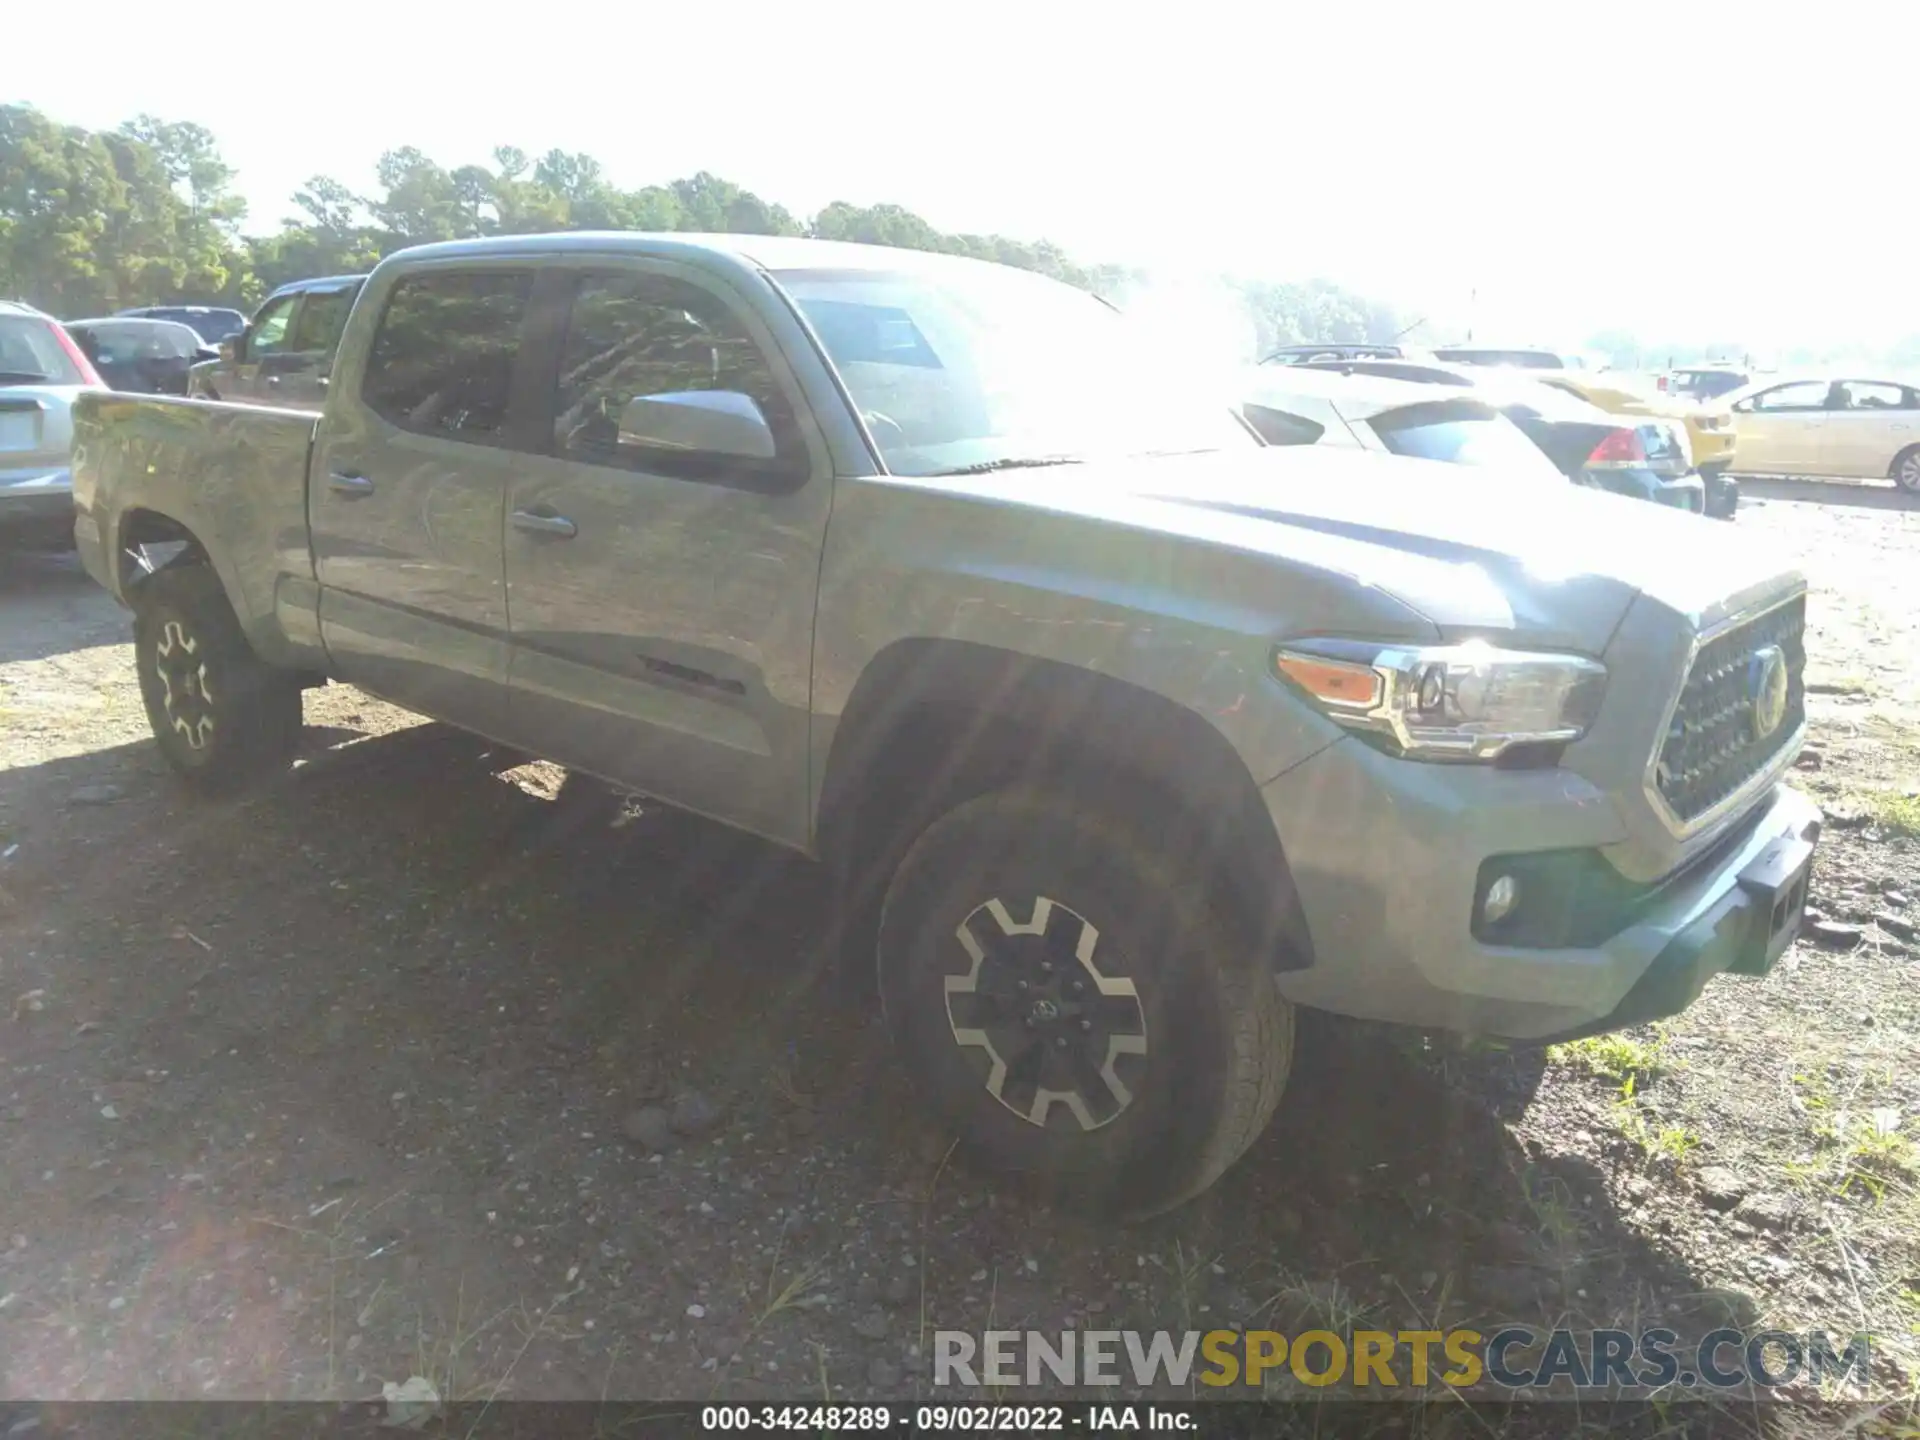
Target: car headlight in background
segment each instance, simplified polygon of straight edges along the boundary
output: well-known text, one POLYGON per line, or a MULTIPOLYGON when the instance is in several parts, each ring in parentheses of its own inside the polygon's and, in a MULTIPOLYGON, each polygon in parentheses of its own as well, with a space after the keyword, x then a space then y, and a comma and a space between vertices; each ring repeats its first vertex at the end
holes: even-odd
POLYGON ((1275 673, 1302 691, 1331 719, 1378 742, 1391 753, 1423 761, 1493 761, 1517 747, 1559 746, 1579 738, 1591 724, 1604 693, 1606 670, 1601 664, 1583 657, 1502 649, 1480 642, 1435 646, 1382 645, 1343 639, 1293 641, 1273 651, 1275 673))

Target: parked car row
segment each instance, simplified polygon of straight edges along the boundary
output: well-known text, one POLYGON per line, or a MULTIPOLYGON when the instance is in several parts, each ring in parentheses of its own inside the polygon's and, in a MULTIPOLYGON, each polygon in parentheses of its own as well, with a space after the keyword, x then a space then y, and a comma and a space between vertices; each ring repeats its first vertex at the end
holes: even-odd
MULTIPOLYGON (((1394 344, 1339 344, 1283 346, 1266 357, 1246 399, 1271 409, 1277 391, 1302 369, 1313 368, 1485 390, 1489 375, 1504 373, 1510 398, 1523 370, 1529 382, 1563 392, 1635 431, 1643 443, 1661 429, 1682 429, 1709 516, 1732 516, 1738 503, 1736 472, 1893 481, 1906 492, 1920 495, 1920 383, 1877 375, 1763 375, 1743 366, 1715 363, 1676 368, 1649 379, 1582 366, 1578 357, 1545 350, 1466 346, 1425 349, 1394 344)), ((1598 476, 1563 453, 1555 461, 1570 478, 1684 506, 1684 490, 1598 476)), ((1258 422, 1276 428, 1272 415, 1258 422)))
MULTIPOLYGON (((1340 430, 1310 432, 1300 423, 1321 424, 1314 410, 1330 406, 1344 418, 1352 413, 1374 428, 1395 423, 1392 413, 1378 413, 1386 399, 1381 384, 1398 385, 1399 403, 1419 415, 1424 407, 1469 398, 1510 422, 1533 447, 1533 460, 1545 459, 1567 481, 1705 514, 1731 516, 1734 502, 1730 483, 1718 476, 1713 491, 1696 467, 1687 428, 1680 419, 1651 413, 1610 414, 1579 391, 1585 372, 1544 369, 1522 373, 1500 367, 1452 365, 1433 359, 1356 358, 1311 360, 1255 368, 1248 382, 1242 413, 1271 444, 1321 443, 1331 433, 1336 444, 1343 438, 1340 430)), ((1497 448, 1483 442, 1455 447, 1447 457, 1459 463, 1482 464, 1497 448)), ((1512 445, 1501 445, 1497 453, 1510 454, 1512 445)))

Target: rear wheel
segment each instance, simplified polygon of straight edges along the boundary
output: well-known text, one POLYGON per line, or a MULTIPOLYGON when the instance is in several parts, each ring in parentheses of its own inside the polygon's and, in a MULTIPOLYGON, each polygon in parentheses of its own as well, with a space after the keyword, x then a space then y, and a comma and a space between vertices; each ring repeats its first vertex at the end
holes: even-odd
POLYGON ((1892 478, 1900 489, 1910 494, 1920 494, 1920 445, 1916 445, 1902 452, 1895 460, 1891 469, 1892 478))
POLYGON ((214 573, 203 565, 164 568, 142 585, 136 600, 135 656, 144 704, 155 738, 167 762, 193 787, 207 793, 231 793, 287 767, 297 746, 303 711, 299 676, 263 663, 249 644, 214 573))
POLYGON ((1208 1187, 1260 1134, 1278 1101, 1292 1060, 1293 1014, 1267 967, 1242 938, 1204 877, 1181 857, 1162 852, 1136 823, 1069 797, 1024 788, 996 792, 963 803, 925 830, 898 866, 881 909, 878 949, 879 984, 887 1022, 902 1058, 974 1159, 1048 1199, 1093 1213, 1141 1217, 1171 1208, 1208 1187))

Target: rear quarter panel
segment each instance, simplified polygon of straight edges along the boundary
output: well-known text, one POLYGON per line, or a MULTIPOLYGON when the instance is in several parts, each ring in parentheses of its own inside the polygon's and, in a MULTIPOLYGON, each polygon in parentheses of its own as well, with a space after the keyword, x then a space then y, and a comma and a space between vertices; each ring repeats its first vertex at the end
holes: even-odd
POLYGON ((77 523, 97 535, 107 574, 98 577, 123 602, 126 570, 120 559, 137 512, 151 512, 187 528, 205 550, 249 638, 265 659, 292 667, 320 663, 315 587, 306 514, 307 467, 317 417, 313 414, 184 399, 91 393, 75 403, 73 469, 77 523))

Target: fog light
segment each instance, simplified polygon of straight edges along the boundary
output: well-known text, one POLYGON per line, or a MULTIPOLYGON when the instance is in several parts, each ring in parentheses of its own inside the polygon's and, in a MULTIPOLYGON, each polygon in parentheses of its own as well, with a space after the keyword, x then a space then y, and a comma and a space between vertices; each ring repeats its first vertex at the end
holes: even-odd
POLYGON ((1482 904, 1481 918, 1483 924, 1491 926, 1506 918, 1516 907, 1519 897, 1518 883, 1511 875, 1501 875, 1493 880, 1487 889, 1482 904))

